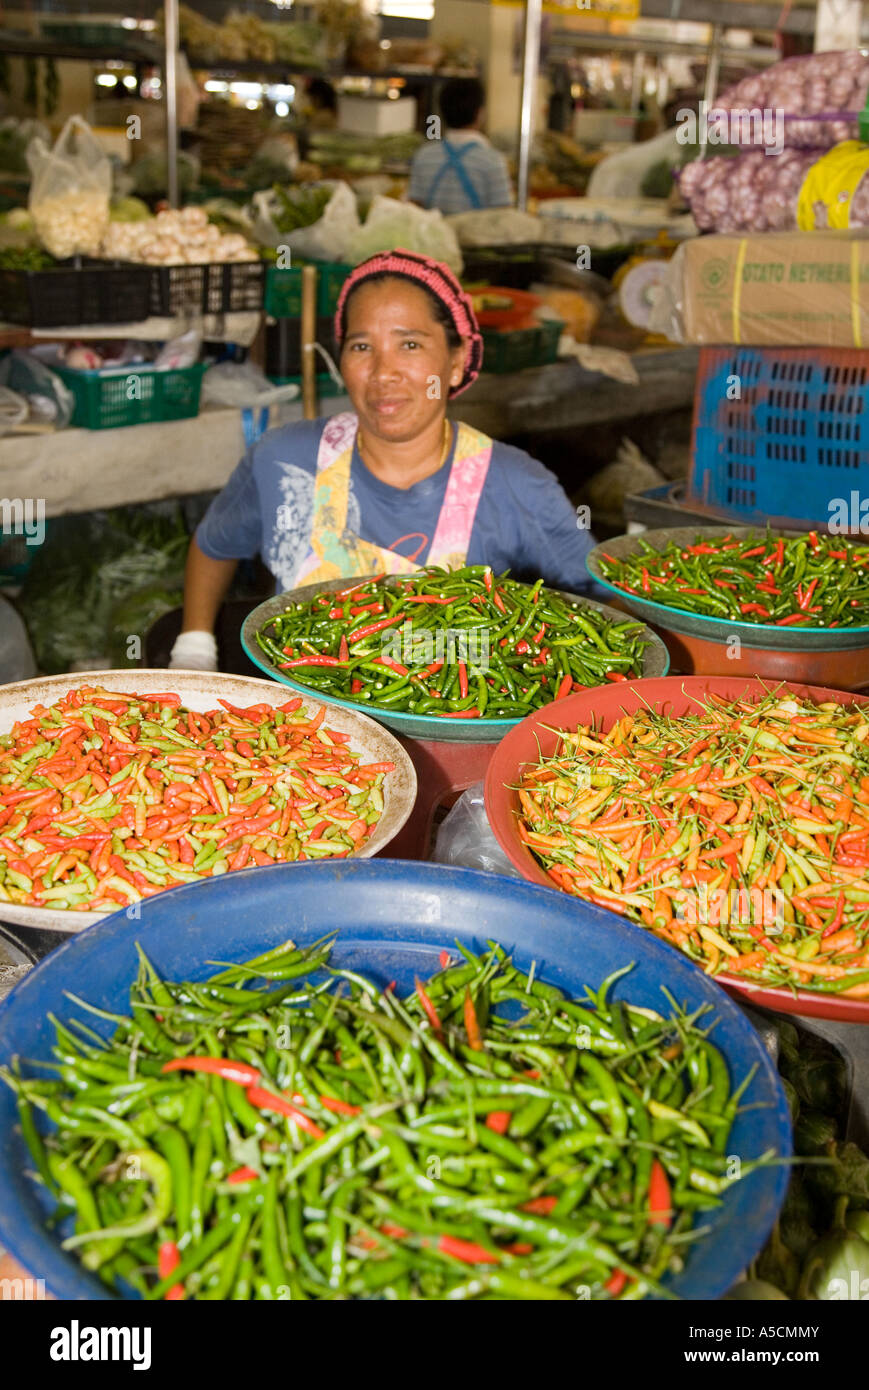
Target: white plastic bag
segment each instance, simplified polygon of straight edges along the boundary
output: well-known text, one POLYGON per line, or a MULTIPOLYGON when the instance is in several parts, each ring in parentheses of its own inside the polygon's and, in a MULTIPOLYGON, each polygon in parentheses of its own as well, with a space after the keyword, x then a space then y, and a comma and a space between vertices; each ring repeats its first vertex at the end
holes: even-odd
POLYGON ((678 131, 674 128, 654 137, 605 158, 593 168, 586 194, 591 198, 641 198, 644 178, 651 168, 665 160, 672 162, 674 169, 681 161, 685 146, 678 140, 678 131))
POLYGON ((288 246, 292 254, 302 259, 341 262, 348 260, 348 249, 360 225, 356 200, 350 186, 343 182, 336 182, 332 187, 332 194, 320 219, 309 226, 290 232, 280 232, 273 218, 279 202, 270 190, 254 193, 252 201, 255 214, 254 227, 256 239, 264 246, 276 247, 282 245, 288 246))
POLYGON ((520 876, 501 848, 492 831, 486 815, 482 782, 478 782, 466 790, 450 810, 438 829, 433 856, 434 862, 456 866, 472 868, 508 876, 520 876))
POLYGON ((44 141, 37 136, 28 146, 27 157, 31 172, 29 206, 38 237, 50 254, 60 259, 76 255, 97 256, 109 222, 109 204, 111 189, 111 165, 87 123, 77 114, 68 119, 53 147, 49 149, 44 141))
POLYGON ((466 248, 488 246, 534 243, 543 240, 540 218, 519 209, 499 207, 473 210, 451 215, 446 219, 456 235, 461 246, 466 248))
POLYGON ((49 424, 56 429, 62 429, 69 425, 74 410, 75 400, 72 392, 55 372, 33 352, 16 349, 0 358, 0 387, 6 387, 27 401, 31 423, 49 424))
POLYGON ((357 264, 382 251, 388 251, 398 247, 431 257, 448 265, 457 275, 463 270, 463 260, 456 233, 438 209, 424 210, 414 205, 379 196, 373 199, 366 221, 357 229, 350 242, 347 259, 353 264, 357 264))
POLYGON ((299 393, 299 387, 291 382, 281 386, 274 386, 253 362, 236 363, 227 361, 211 366, 203 376, 202 393, 202 403, 210 405, 241 408, 257 406, 265 406, 295 399, 299 393))

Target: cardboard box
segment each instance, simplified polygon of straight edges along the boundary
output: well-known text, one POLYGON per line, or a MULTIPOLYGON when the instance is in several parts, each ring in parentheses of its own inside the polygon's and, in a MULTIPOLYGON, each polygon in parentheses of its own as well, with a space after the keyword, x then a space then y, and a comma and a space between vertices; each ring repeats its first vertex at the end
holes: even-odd
POLYGON ((375 136, 381 135, 412 132, 416 128, 417 104, 415 97, 402 97, 394 99, 366 97, 351 95, 340 95, 338 101, 338 128, 342 131, 375 136))
POLYGON ((678 341, 706 345, 743 344, 747 345, 869 347, 869 229, 850 231, 827 231, 701 236, 682 245, 672 260, 669 282, 653 317, 652 327, 678 341))

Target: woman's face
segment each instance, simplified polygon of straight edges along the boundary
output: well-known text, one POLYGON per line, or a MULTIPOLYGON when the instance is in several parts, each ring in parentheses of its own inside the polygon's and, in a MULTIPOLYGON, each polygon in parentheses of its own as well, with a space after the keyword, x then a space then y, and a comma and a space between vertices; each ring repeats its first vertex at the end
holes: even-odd
POLYGON ((428 293, 407 281, 395 278, 361 285, 349 299, 340 367, 352 402, 364 432, 395 443, 411 441, 444 416, 449 390, 461 382, 466 347, 449 348, 445 329, 434 316, 428 293))

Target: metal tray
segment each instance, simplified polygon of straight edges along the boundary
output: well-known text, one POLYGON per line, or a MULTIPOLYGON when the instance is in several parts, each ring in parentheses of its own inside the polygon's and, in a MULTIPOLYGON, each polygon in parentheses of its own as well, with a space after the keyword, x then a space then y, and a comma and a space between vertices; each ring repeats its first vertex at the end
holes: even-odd
MULTIPOLYGON (((134 668, 58 675, 0 686, 0 735, 9 732, 16 720, 30 717, 31 708, 39 703, 49 707, 71 689, 101 685, 120 692, 143 693, 169 690, 181 696, 185 706, 200 713, 217 707, 218 697, 241 706, 260 702, 283 703, 283 697, 277 697, 274 682, 225 674, 134 668)), ((351 747, 370 762, 392 761, 397 766, 384 780, 384 811, 372 836, 359 852, 360 857, 369 857, 382 851, 407 821, 416 799, 417 781, 415 769, 404 747, 381 726, 357 711, 342 711, 330 706, 327 712, 328 725, 336 730, 351 734, 351 747)), ((0 921, 56 932, 78 932, 112 914, 100 912, 44 908, 0 902, 0 921)), ((307 695, 305 707, 313 715, 324 703, 307 695)))
MULTIPOLYGON (((599 562, 603 551, 621 560, 640 551, 642 541, 657 550, 664 550, 672 541, 683 547, 695 544, 698 539, 720 539, 727 535, 737 538, 759 533, 759 527, 671 527, 649 530, 637 535, 625 535, 599 545, 586 557, 586 566, 596 582, 618 597, 626 609, 643 621, 680 634, 724 644, 733 636, 738 636, 743 646, 787 652, 828 652, 869 647, 869 627, 796 629, 696 614, 629 594, 602 576, 599 562)), ((770 535, 792 539, 794 532, 771 530, 770 535)))
MULTIPOLYGON (((353 580, 342 578, 323 583, 304 586, 266 600, 250 613, 242 626, 241 643, 248 657, 274 680, 336 707, 365 712, 380 723, 402 735, 422 740, 453 742, 496 743, 508 731, 521 722, 521 718, 494 718, 446 719, 433 715, 416 715, 379 709, 368 702, 345 700, 323 694, 280 671, 258 645, 255 634, 267 621, 286 611, 292 603, 308 601, 317 594, 346 588, 353 580)), ((644 652, 643 676, 665 676, 669 668, 669 655, 662 640, 647 628, 643 635, 650 644, 644 652)), ((611 620, 624 621, 624 613, 593 600, 554 589, 565 598, 578 601, 598 610, 611 620)), ((361 584, 376 576, 370 575, 355 581, 361 584)))

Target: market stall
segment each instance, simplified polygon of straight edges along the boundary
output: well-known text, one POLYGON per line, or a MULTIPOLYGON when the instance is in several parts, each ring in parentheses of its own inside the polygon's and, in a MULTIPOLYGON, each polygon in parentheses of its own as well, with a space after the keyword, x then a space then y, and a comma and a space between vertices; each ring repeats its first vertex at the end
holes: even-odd
POLYGON ((869 1252, 869 556, 860 490, 866 464, 866 214, 869 60, 858 45, 776 61, 772 33, 802 34, 804 16, 756 14, 741 35, 729 11, 672 22, 637 13, 574 15, 566 0, 441 0, 413 37, 358 0, 241 13, 168 1, 160 13, 100 32, 101 57, 30 16, 10 23, 0 53, 18 65, 68 59, 103 90, 87 110, 67 110, 70 84, 39 69, 0 139, 17 164, 0 233, 0 617, 23 621, 34 678, 0 683, 0 996, 0 1147, 0 1296, 119 1301, 590 1301, 647 1304, 640 1318, 701 1300, 746 1343, 747 1303, 789 1299, 788 1326, 823 1325, 822 1302, 861 1300, 869 1252), (509 112, 510 155, 497 145, 509 112))

